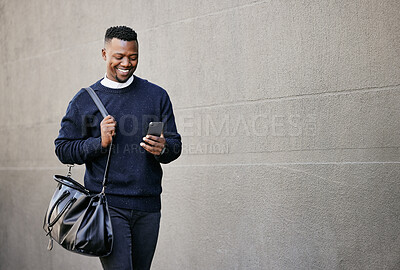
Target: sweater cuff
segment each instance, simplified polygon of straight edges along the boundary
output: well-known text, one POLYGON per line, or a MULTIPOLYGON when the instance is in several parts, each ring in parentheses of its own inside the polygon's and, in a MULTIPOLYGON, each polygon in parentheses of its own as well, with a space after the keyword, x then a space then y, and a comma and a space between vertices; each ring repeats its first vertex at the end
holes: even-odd
POLYGON ((97 157, 103 154, 107 153, 108 149, 107 148, 103 148, 101 144, 101 137, 93 138, 95 137, 90 137, 85 141, 84 146, 83 148, 85 153, 86 159, 89 159, 97 157))
POLYGON ((181 151, 180 150, 181 148, 176 145, 174 140, 169 138, 164 138, 166 139, 165 150, 163 154, 158 156, 155 156, 156 160, 161 163, 168 163, 174 160, 178 157, 179 157, 181 151))

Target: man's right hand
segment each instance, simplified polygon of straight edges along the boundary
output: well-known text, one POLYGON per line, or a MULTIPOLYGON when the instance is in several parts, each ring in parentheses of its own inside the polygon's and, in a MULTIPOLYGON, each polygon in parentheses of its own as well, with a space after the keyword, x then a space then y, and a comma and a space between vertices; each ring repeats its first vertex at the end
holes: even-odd
POLYGON ((109 115, 105 117, 100 124, 101 134, 101 144, 103 148, 105 148, 109 146, 111 144, 112 138, 116 133, 116 124, 117 124, 114 118, 110 115, 109 115))

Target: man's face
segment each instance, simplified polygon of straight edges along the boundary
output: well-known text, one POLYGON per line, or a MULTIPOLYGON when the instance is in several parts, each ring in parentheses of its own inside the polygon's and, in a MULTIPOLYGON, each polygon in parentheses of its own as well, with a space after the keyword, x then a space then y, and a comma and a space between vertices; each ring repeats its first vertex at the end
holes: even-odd
POLYGON ((102 51, 102 58, 106 61, 107 69, 107 78, 114 81, 122 83, 127 81, 132 75, 135 71, 138 63, 138 43, 135 41, 126 41, 114 38, 110 41, 105 43, 105 47, 102 51))

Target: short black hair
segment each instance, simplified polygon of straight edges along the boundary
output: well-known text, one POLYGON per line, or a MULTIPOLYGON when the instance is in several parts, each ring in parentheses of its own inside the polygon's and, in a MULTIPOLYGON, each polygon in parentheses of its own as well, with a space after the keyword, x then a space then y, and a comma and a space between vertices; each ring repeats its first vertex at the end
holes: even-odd
POLYGON ((126 41, 137 41, 137 34, 132 28, 125 26, 115 26, 111 27, 106 30, 105 37, 104 41, 105 43, 110 41, 114 38, 115 38, 126 41))

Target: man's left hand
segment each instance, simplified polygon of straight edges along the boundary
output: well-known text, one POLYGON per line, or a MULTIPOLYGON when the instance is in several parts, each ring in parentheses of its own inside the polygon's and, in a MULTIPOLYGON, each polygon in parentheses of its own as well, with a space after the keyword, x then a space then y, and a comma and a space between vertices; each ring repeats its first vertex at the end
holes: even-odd
POLYGON ((166 142, 165 138, 164 137, 162 133, 160 137, 152 135, 146 135, 143 139, 144 142, 140 143, 140 147, 141 146, 147 151, 152 154, 157 155, 157 156, 160 155, 165 146, 166 142))

